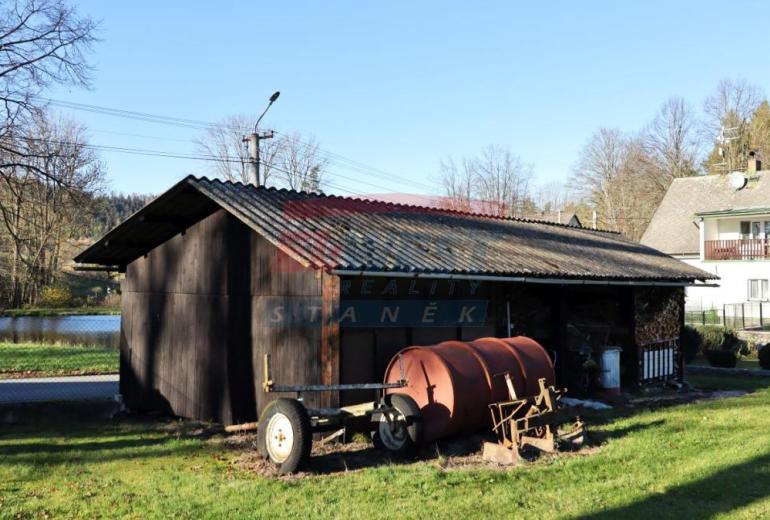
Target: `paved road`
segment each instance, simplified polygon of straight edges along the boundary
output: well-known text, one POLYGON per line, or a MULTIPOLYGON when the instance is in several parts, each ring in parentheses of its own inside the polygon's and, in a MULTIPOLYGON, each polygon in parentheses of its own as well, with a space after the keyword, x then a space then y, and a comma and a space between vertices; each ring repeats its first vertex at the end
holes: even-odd
POLYGON ((118 374, 104 375, 18 379, 12 379, 0 380, 0 403, 15 403, 53 401, 80 401, 106 399, 111 399, 119 392, 118 385, 119 378, 118 374))

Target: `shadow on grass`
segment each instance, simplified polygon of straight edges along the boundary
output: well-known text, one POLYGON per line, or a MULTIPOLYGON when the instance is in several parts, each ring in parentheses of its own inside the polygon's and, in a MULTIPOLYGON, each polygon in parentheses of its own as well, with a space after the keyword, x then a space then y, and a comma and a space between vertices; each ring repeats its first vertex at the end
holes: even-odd
POLYGON ((767 496, 767 483, 770 476, 770 452, 745 462, 728 467, 709 476, 689 483, 673 487, 662 493, 657 493, 630 504, 579 517, 579 518, 599 520, 621 518, 666 518, 681 517, 681 510, 686 509, 690 518, 709 518, 745 507, 767 496))
POLYGON ((193 428, 186 424, 172 421, 142 419, 133 420, 111 421, 93 421, 70 425, 71 429, 63 430, 61 423, 43 422, 32 427, 28 425, 7 430, 0 437, 0 465, 26 463, 37 465, 53 465, 74 462, 100 462, 183 454, 198 451, 206 446, 203 442, 184 442, 207 439, 212 435, 204 428, 193 428))
POLYGON ((667 422, 663 419, 660 419, 647 422, 632 424, 623 428, 611 429, 596 428, 597 424, 591 424, 588 436, 588 443, 593 446, 603 444, 610 440, 614 440, 652 428, 662 427, 667 422))

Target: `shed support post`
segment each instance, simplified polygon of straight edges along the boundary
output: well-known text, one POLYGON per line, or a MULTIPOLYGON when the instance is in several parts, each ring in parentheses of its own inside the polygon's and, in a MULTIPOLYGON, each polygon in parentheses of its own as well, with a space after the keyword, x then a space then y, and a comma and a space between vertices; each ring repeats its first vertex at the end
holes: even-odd
MULTIPOLYGON (((320 331, 321 384, 328 385, 336 385, 340 383, 340 343, 339 320, 340 276, 322 272, 321 326, 320 331)), ((339 392, 323 392, 320 396, 322 406, 327 408, 338 407, 340 403, 340 397, 339 392)))
POLYGON ((565 286, 558 286, 555 317, 555 326, 557 350, 557 374, 560 386, 566 386, 569 381, 569 373, 570 367, 567 366, 568 359, 567 322, 568 316, 567 309, 566 290, 565 286))
POLYGON ((621 312, 624 317, 623 326, 627 328, 627 332, 621 355, 621 366, 624 367, 626 374, 626 380, 621 379, 621 386, 628 386, 632 383, 637 385, 641 380, 640 362, 641 356, 641 349, 636 340, 636 288, 629 288, 620 291, 621 305, 621 312))

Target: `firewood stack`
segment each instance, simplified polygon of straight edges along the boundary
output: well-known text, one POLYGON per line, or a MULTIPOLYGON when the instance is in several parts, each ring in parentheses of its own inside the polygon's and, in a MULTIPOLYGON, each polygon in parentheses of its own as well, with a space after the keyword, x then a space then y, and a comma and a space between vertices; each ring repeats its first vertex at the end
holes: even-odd
POLYGON ((636 288, 634 298, 635 326, 635 339, 638 346, 679 337, 683 321, 684 303, 684 289, 676 287, 649 287, 649 288, 636 288))

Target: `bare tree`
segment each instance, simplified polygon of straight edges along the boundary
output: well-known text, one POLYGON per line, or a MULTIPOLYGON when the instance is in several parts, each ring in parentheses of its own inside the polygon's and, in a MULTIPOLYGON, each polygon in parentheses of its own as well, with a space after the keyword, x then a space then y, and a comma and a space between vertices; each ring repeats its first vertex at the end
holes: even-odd
POLYGON ((747 122, 762 101, 764 96, 758 87, 744 80, 723 79, 719 82, 715 91, 704 101, 704 111, 706 115, 706 122, 713 135, 717 134, 722 126, 737 126, 747 122))
POLYGON ((753 115, 763 100, 763 95, 760 89, 744 80, 732 80, 726 79, 719 82, 715 92, 704 101, 704 110, 706 117, 704 128, 705 139, 715 143, 715 148, 707 162, 707 167, 714 173, 723 173, 743 168, 750 150, 751 132, 750 123, 753 115))
POLYGON ((683 98, 673 97, 665 101, 653 120, 647 127, 643 133, 642 141, 645 158, 651 162, 651 173, 655 176, 651 180, 658 185, 661 191, 665 192, 673 179, 692 175, 697 173, 697 165, 700 152, 700 142, 698 137, 695 117, 692 111, 683 98))
POLYGON ((34 302, 41 288, 53 282, 54 275, 61 266, 60 248, 65 239, 76 237, 87 224, 87 219, 83 219, 84 210, 92 195, 103 189, 104 171, 102 164, 92 150, 88 148, 83 127, 69 120, 38 113, 29 121, 33 128, 26 129, 26 133, 37 137, 29 138, 25 145, 31 152, 25 164, 0 169, 0 234, 6 242, 8 255, 5 260, 9 281, 10 302, 13 306, 34 302))
MULTIPOLYGON (((30 160, 34 151, 25 145, 24 131, 33 128, 35 124, 27 124, 30 118, 43 104, 38 96, 42 90, 51 85, 60 84, 79 86, 89 86, 91 70, 85 60, 85 54, 95 40, 96 25, 90 18, 80 17, 74 8, 59 0, 18 0, 5 3, 0 9, 0 97, 4 112, 0 128, 0 149, 5 152, 0 168, 11 168, 24 164, 28 166, 36 161, 30 160)), ((37 175, 48 175, 43 171, 38 171, 37 175)))
MULTIPOLYGON (((306 138, 298 133, 285 134, 276 132, 272 139, 265 139, 260 142, 260 164, 261 176, 266 186, 283 186, 298 190, 319 191, 326 180, 328 161, 320 149, 320 144, 313 138, 306 138)), ((247 115, 235 115, 226 117, 208 129, 195 142, 200 153, 212 157, 211 168, 212 174, 223 179, 246 184, 253 182, 248 169, 249 158, 244 136, 252 132, 255 118, 247 115)))
POLYGON ((581 151, 577 163, 573 168, 573 176, 572 181, 575 191, 585 198, 589 200, 596 206, 606 223, 614 229, 618 229, 619 215, 618 201, 615 192, 616 181, 623 172, 625 158, 628 150, 628 140, 619 129, 601 128, 594 133, 581 151))
POLYGON ((549 182, 538 186, 533 191, 533 201, 538 210, 547 212, 564 209, 565 206, 572 202, 571 192, 566 185, 560 182, 549 182))
MULTIPOLYGON (((253 131, 255 117, 239 114, 225 117, 216 124, 207 129, 203 135, 195 140, 199 152, 213 158, 211 167, 213 175, 227 180, 247 184, 253 182, 249 169, 249 157, 247 147, 242 138, 253 131)), ((261 175, 266 184, 270 183, 274 165, 281 146, 281 139, 263 139, 260 144, 261 175)))
POLYGON ((441 199, 442 206, 446 208, 461 211, 470 211, 472 208, 472 203, 475 187, 475 173, 468 160, 464 160, 460 167, 454 160, 450 158, 440 162, 440 180, 446 196, 441 199))
POLYGON ((482 201, 489 205, 489 211, 510 216, 516 216, 521 214, 525 203, 529 198, 529 186, 533 173, 532 166, 523 162, 521 158, 509 150, 498 146, 490 145, 483 149, 481 154, 473 162, 478 184, 478 193, 482 201))
POLYGON ((572 171, 572 185, 578 195, 597 211, 599 224, 603 227, 618 231, 631 238, 637 240, 641 237, 666 190, 667 186, 663 187, 657 162, 650 157, 646 135, 636 136, 627 136, 617 129, 601 128, 593 134, 582 150, 578 160, 572 171))
POLYGON ((491 145, 483 149, 478 156, 464 159, 459 167, 451 158, 440 163, 441 180, 447 199, 446 205, 463 210, 471 209, 504 216, 517 216, 523 213, 531 201, 530 192, 530 184, 533 170, 531 165, 523 162, 521 158, 505 148, 499 146, 491 145))
POLYGON ((328 160, 321 155, 319 144, 314 138, 304 138, 297 132, 280 136, 280 149, 276 158, 277 166, 276 176, 281 178, 290 189, 314 192, 319 192, 325 179, 328 160))

